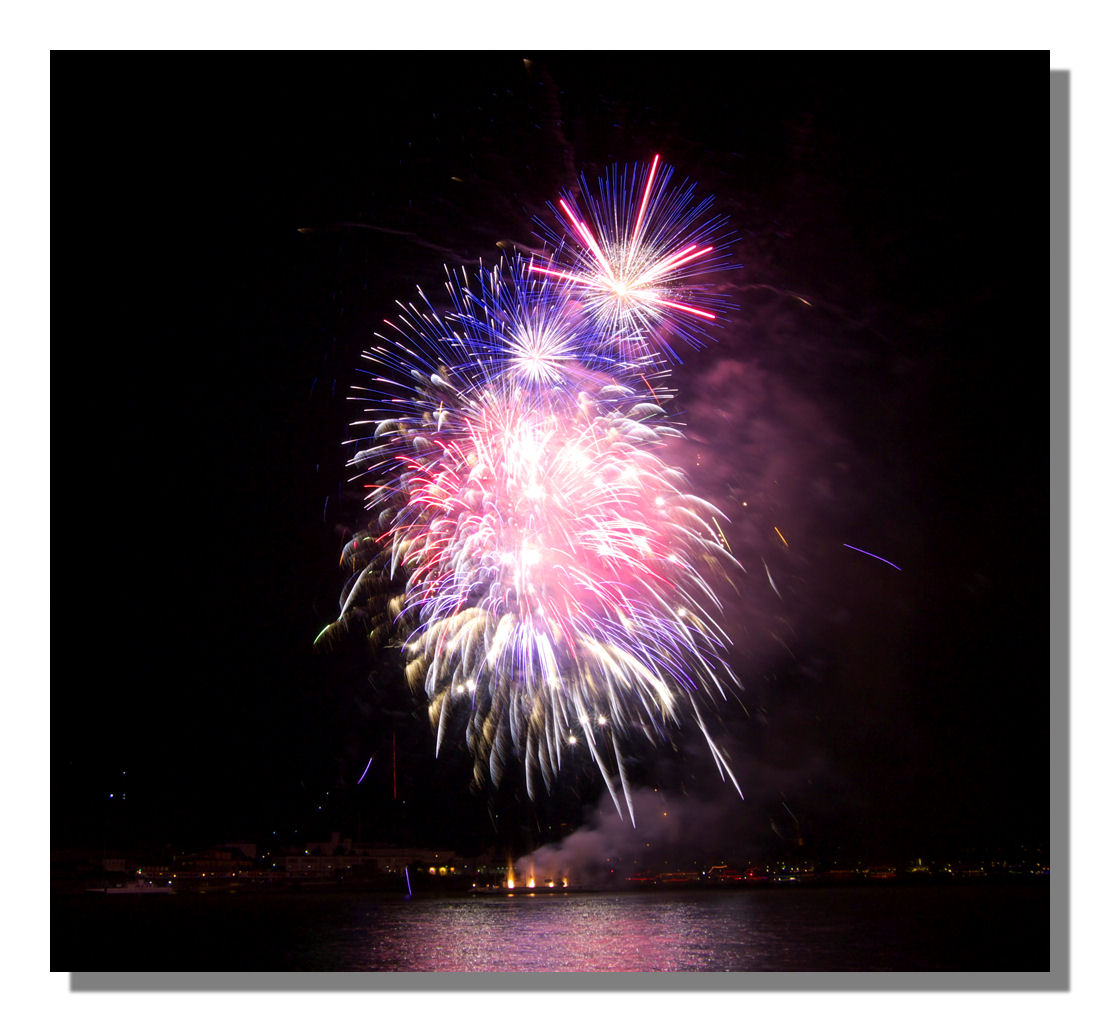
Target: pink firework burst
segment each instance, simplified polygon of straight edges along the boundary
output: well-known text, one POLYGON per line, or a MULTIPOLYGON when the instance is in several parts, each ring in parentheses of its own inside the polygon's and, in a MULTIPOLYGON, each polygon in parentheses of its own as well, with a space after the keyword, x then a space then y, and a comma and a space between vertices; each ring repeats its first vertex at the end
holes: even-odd
POLYGON ((557 226, 543 227, 544 240, 555 255, 546 260, 532 259, 531 269, 575 290, 596 333, 625 358, 633 359, 655 347, 675 357, 669 342, 674 336, 699 347, 728 304, 704 286, 705 280, 727 264, 722 218, 707 215, 711 200, 696 201, 691 185, 674 185, 672 172, 656 155, 647 170, 608 171, 595 196, 582 184, 577 201, 562 196, 555 208, 557 226))

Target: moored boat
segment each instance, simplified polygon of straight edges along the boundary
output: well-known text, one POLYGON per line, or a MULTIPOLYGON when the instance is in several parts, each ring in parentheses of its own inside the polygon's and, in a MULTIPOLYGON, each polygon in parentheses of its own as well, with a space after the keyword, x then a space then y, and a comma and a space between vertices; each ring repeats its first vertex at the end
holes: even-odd
POLYGON ((133 879, 119 885, 87 888, 90 893, 116 894, 177 894, 176 890, 171 886, 155 884, 151 881, 133 879))

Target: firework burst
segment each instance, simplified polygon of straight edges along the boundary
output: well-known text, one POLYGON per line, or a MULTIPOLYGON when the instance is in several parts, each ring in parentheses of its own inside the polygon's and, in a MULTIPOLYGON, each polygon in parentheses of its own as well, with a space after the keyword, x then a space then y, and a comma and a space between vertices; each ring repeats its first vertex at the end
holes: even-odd
POLYGON ((681 433, 668 414, 667 366, 654 349, 638 344, 628 357, 620 337, 653 327, 657 312, 676 306, 648 294, 693 258, 680 250, 681 229, 653 221, 668 188, 654 162, 629 236, 599 250, 620 251, 628 268, 647 260, 633 304, 593 316, 586 263, 567 273, 518 259, 448 275, 449 309, 440 315, 425 298, 405 306, 366 357, 369 380, 356 395, 368 409, 354 425, 365 432, 350 462, 366 489, 373 526, 344 550, 351 575, 339 621, 365 615, 377 635, 392 621, 403 648, 407 681, 427 694, 438 747, 453 722, 462 722, 477 782, 499 784, 511 756, 521 761, 532 799, 540 777, 548 788, 572 745, 587 747, 619 808, 633 813, 623 765, 623 737, 638 734, 657 744, 689 717, 705 736, 721 772, 734 779, 726 758, 705 728, 701 705, 738 682, 723 658, 729 643, 716 619, 721 603, 708 581, 738 566, 713 525, 721 512, 688 491, 684 475, 662 458, 663 448, 681 433))
POLYGON ((563 196, 554 208, 555 223, 540 225, 544 241, 555 256, 547 261, 532 260, 531 270, 575 290, 596 332, 613 351, 630 360, 656 349, 663 355, 675 357, 669 338, 678 338, 696 346, 702 344, 727 303, 705 287, 706 279, 725 266, 720 218, 708 216, 709 200, 696 202, 691 185, 674 185, 672 171, 656 155, 648 168, 609 169, 594 195, 582 181, 577 198, 563 196))

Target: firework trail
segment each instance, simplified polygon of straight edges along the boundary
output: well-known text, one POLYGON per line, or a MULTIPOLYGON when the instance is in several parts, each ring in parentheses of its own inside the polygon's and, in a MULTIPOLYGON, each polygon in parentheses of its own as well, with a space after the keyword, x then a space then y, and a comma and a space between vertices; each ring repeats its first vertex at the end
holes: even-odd
POLYGON ((634 812, 623 768, 623 740, 642 735, 655 745, 688 719, 702 731, 721 774, 737 780, 704 723, 705 704, 738 683, 724 659, 729 642, 715 619, 720 602, 709 581, 740 566, 722 543, 717 509, 689 492, 682 472, 663 461, 662 449, 681 433, 666 411, 671 397, 662 331, 684 334, 682 316, 713 322, 704 295, 680 302, 684 268, 700 269, 712 252, 684 227, 689 191, 671 189, 655 158, 639 195, 602 190, 612 217, 592 234, 564 199, 561 205, 586 248, 560 247, 553 263, 515 256, 495 266, 447 273, 447 311, 437 313, 424 294, 406 305, 365 355, 368 381, 354 394, 367 408, 354 427, 364 432, 349 463, 366 489, 372 526, 344 548, 350 578, 336 625, 363 618, 375 640, 401 642, 408 683, 426 692, 438 750, 452 721, 464 727, 477 783, 499 785, 510 758, 522 762, 529 796, 560 773, 571 745, 583 745, 597 765, 620 814, 634 812), (611 279, 627 281, 620 294, 611 279))

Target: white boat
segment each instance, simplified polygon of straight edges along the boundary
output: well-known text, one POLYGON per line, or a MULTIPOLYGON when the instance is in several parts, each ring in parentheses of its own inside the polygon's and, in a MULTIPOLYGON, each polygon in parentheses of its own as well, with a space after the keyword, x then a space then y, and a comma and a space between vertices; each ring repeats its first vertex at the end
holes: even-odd
POLYGON ((113 894, 177 894, 176 890, 170 886, 155 884, 149 880, 132 879, 120 885, 88 888, 88 891, 96 893, 113 894))

